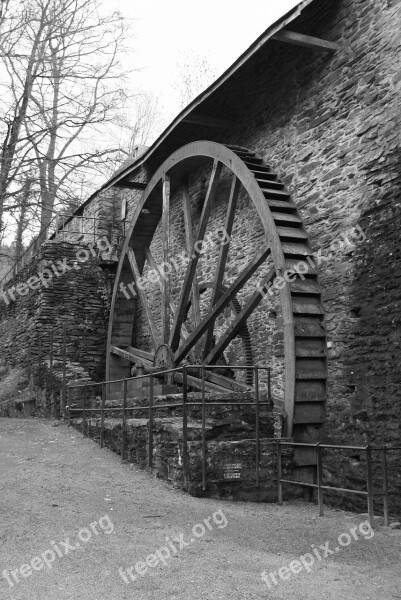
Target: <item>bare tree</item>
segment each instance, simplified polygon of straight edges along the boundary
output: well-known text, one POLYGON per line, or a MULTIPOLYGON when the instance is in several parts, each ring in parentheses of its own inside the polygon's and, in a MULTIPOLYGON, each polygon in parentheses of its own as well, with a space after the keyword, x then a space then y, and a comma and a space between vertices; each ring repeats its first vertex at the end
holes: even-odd
POLYGON ((48 38, 48 23, 46 15, 42 13, 37 15, 25 1, 19 5, 11 0, 6 0, 1 3, 2 9, 0 25, 1 31, 1 44, 0 48, 3 70, 6 76, 1 85, 0 126, 1 143, 0 150, 0 232, 2 231, 5 202, 13 194, 9 191, 15 182, 23 162, 29 152, 29 145, 22 135, 23 128, 27 113, 34 83, 43 68, 43 59, 46 42, 48 38), (32 25, 32 36, 30 45, 24 44, 24 35, 32 25), (12 71, 18 72, 17 80, 10 76, 12 71))
POLYGON ((130 143, 128 151, 132 154, 136 146, 141 145, 147 145, 160 133, 161 123, 161 113, 159 99, 155 97, 149 92, 142 92, 135 97, 133 102, 134 122, 129 128, 130 134, 130 143))
POLYGON ((181 110, 186 107, 192 100, 211 84, 216 77, 216 73, 214 69, 207 58, 192 52, 188 52, 182 55, 176 66, 176 80, 173 86, 178 93, 179 101, 181 110))
POLYGON ((79 172, 99 169, 105 159, 120 150, 106 146, 100 140, 101 132, 98 126, 115 121, 121 103, 125 100, 127 94, 124 85, 124 74, 118 60, 118 52, 124 44, 125 26, 122 18, 117 12, 104 17, 99 16, 97 0, 54 0, 53 35, 47 47, 47 72, 33 91, 32 96, 36 111, 27 122, 27 133, 34 147, 39 176, 42 205, 41 229, 46 227, 50 222, 56 198, 63 203, 68 201, 75 178, 79 172), (90 143, 84 136, 90 136, 90 143))
POLYGON ((0 26, 8 33, 0 55, 7 74, 5 99, 0 108, 0 118, 3 122, 0 160, 0 231, 4 210, 12 210, 19 207, 28 171, 36 170, 37 186, 41 208, 41 228, 46 227, 50 222, 56 203, 63 205, 76 195, 75 187, 80 184, 84 170, 88 179, 118 152, 119 148, 110 146, 110 138, 105 140, 106 125, 116 120, 120 106, 126 101, 127 95, 124 72, 118 59, 125 46, 126 28, 122 17, 117 11, 102 17, 98 0, 23 0, 22 5, 13 5, 19 18, 7 19, 6 7, 11 14, 10 0, 1 0, 0 26))

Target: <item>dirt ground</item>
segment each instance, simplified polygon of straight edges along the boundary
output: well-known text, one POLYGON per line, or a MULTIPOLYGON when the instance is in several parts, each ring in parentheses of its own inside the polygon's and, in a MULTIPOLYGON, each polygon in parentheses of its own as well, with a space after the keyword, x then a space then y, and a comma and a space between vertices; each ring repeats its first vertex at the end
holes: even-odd
POLYGON ((327 510, 324 517, 318 518, 316 505, 296 502, 283 505, 235 503, 190 497, 130 465, 121 464, 119 457, 64 425, 56 427, 49 421, 0 419, 0 600, 129 600, 195 600, 202 599, 247 600, 263 598, 305 600, 325 599, 382 600, 401 598, 401 531, 380 527, 374 532, 361 524, 365 517, 347 512, 327 510), (136 566, 131 572, 135 580, 131 581, 127 568, 136 566), (270 587, 261 579, 265 571, 270 587), (277 585, 268 577, 271 572, 276 579, 277 585))

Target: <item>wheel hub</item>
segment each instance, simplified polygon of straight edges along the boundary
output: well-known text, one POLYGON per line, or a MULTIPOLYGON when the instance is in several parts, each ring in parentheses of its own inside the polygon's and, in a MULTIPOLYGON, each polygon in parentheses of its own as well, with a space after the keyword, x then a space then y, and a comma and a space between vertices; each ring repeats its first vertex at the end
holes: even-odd
POLYGON ((161 369, 162 370, 166 370, 174 368, 174 356, 172 351, 170 347, 166 344, 162 344, 158 346, 158 347, 155 353, 153 362, 153 366, 161 369))

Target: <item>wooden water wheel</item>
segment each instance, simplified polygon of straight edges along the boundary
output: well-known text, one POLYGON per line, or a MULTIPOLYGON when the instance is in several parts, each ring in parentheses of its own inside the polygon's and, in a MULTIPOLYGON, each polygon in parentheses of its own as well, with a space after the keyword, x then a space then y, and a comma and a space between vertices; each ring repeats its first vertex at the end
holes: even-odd
MULTIPOLYGON (((323 422, 326 393, 326 347, 324 317, 316 271, 311 260, 307 260, 312 254, 302 221, 287 189, 270 167, 252 151, 239 147, 201 141, 185 146, 170 156, 152 176, 133 215, 122 251, 113 294, 108 341, 107 379, 128 377, 133 363, 149 367, 205 364, 208 389, 217 391, 249 389, 252 383, 249 373, 240 377, 229 371, 233 356, 241 364, 268 364, 272 357, 272 336, 280 340, 283 347, 281 364, 276 344, 274 351, 280 373, 282 394, 287 415, 287 435, 295 434, 297 441, 316 442, 323 422), (266 289, 287 272, 290 283, 282 280, 277 293, 266 294, 266 289), (302 277, 288 274, 288 270, 299 268, 300 263, 304 264, 302 277), (221 365, 221 370, 208 370, 207 365, 221 365)), ((195 368, 189 380, 194 388, 199 388, 200 378, 195 368)))

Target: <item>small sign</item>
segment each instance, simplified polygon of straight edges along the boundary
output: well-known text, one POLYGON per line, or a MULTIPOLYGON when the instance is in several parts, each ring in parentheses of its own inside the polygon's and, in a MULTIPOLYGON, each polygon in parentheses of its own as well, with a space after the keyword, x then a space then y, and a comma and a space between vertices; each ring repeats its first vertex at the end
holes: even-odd
POLYGON ((223 476, 224 480, 229 481, 241 480, 241 473, 242 467, 241 463, 226 463, 223 467, 223 476))

